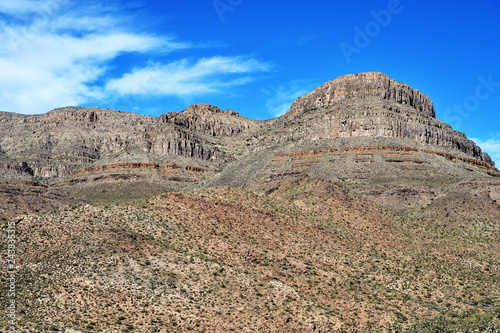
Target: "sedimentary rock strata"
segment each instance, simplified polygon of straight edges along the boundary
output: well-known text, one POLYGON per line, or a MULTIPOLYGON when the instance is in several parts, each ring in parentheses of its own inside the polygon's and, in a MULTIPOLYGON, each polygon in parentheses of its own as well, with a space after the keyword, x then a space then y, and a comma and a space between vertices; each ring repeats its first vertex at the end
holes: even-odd
POLYGON ((376 141, 381 138, 391 138, 409 140, 414 144, 413 148, 424 146, 432 151, 439 151, 475 161, 493 167, 495 163, 479 147, 462 133, 455 131, 448 125, 436 119, 432 101, 422 93, 381 73, 371 72, 343 76, 328 82, 296 100, 284 116, 270 121, 256 121, 241 116, 233 110, 223 110, 215 106, 204 104, 192 105, 182 112, 171 112, 154 117, 107 109, 70 107, 60 108, 41 115, 31 116, 0 112, 0 180, 11 181, 30 181, 34 178, 55 179, 70 176, 75 170, 118 163, 188 164, 198 168, 219 169, 244 156, 295 142, 315 142, 361 138, 373 139, 372 145, 382 145, 376 141))

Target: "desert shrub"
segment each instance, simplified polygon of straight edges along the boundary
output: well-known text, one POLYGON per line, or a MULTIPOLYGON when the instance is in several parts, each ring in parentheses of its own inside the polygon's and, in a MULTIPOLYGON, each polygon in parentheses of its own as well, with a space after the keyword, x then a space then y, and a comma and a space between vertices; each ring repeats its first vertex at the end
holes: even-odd
POLYGON ((437 332, 444 333, 461 333, 484 332, 500 332, 500 307, 496 307, 484 313, 479 314, 471 312, 467 312, 451 319, 441 315, 437 317, 422 320, 415 323, 406 329, 396 329, 395 332, 416 333, 433 333, 437 332))

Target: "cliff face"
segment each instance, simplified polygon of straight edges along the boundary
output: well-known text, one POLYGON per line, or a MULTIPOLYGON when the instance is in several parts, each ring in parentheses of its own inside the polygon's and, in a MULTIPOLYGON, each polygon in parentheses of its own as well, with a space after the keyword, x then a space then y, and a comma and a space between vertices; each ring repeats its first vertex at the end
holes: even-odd
POLYGON ((328 82, 293 102, 289 111, 282 117, 264 122, 241 117, 237 112, 205 104, 190 105, 185 111, 162 114, 158 118, 108 109, 69 107, 57 109, 42 115, 30 116, 0 112, 0 173, 2 180, 26 181, 36 177, 64 177, 79 169, 107 164, 136 162, 168 164, 174 163, 209 169, 219 169, 228 163, 249 153, 260 151, 282 144, 287 145, 296 141, 307 142, 341 139, 343 145, 359 145, 350 138, 367 138, 371 140, 370 145, 381 145, 380 138, 390 138, 412 141, 404 144, 432 150, 438 150, 455 155, 462 154, 493 166, 493 160, 462 133, 455 131, 448 125, 436 119, 432 102, 427 96, 403 83, 391 79, 385 74, 372 72, 343 76, 328 82))
POLYGON ((290 109, 284 116, 285 119, 290 120, 309 110, 327 106, 339 101, 356 98, 365 98, 374 97, 395 102, 412 107, 416 113, 425 117, 435 117, 435 113, 432 102, 429 98, 419 91, 414 89, 403 83, 390 79, 386 74, 375 72, 369 72, 367 73, 353 74, 342 76, 332 81, 328 82, 307 94, 294 101, 290 109))
POLYGON ((229 136, 236 135, 253 126, 256 122, 239 116, 233 111, 223 111, 215 107, 209 106, 199 107, 195 106, 181 113, 176 113, 169 116, 163 115, 157 118, 109 109, 68 107, 54 110, 43 115, 29 116, 6 113, 0 113, 0 174, 9 179, 26 180, 36 177, 64 177, 70 175, 72 171, 94 165, 122 162, 148 161, 164 163, 182 163, 185 158, 190 159, 193 166, 214 168, 223 163, 233 160, 232 149, 227 150, 227 143, 218 137, 225 134, 229 136))
POLYGON ((285 140, 314 140, 359 137, 388 137, 410 139, 418 143, 440 146, 449 149, 455 149, 488 164, 494 165, 489 156, 481 151, 479 147, 462 133, 455 131, 448 125, 436 119, 432 101, 427 96, 403 83, 391 79, 385 74, 373 72, 358 74, 346 75, 326 83, 318 88, 294 101, 290 109, 281 119, 281 123, 286 123, 289 130, 277 135, 272 135, 262 141, 257 149, 262 149, 276 144, 285 140))

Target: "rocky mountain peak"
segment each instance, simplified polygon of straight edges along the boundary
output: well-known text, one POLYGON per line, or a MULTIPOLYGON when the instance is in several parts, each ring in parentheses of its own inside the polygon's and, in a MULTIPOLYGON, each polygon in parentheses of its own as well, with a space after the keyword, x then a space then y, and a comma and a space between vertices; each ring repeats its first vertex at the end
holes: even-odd
POLYGON ((367 72, 365 73, 351 74, 342 76, 326 83, 309 93, 297 99, 292 105, 290 109, 284 116, 285 120, 290 120, 311 109, 327 106, 345 99, 362 98, 378 98, 382 100, 388 100, 392 101, 413 107, 417 115, 435 118, 435 113, 432 101, 425 95, 419 91, 410 87, 404 83, 391 79, 385 74, 378 72, 367 72))
POLYGON ((234 136, 249 129, 256 128, 258 121, 252 120, 241 116, 236 112, 230 109, 224 110, 212 105, 200 103, 191 105, 182 112, 170 112, 159 116, 159 121, 165 123, 172 123, 187 128, 209 134, 213 136, 234 136))
POLYGON ((201 103, 197 104, 193 104, 189 106, 186 110, 182 111, 182 113, 192 113, 200 115, 226 114, 229 115, 238 116, 239 114, 231 109, 223 110, 215 106, 208 104, 201 103))
POLYGON ((463 133, 455 131, 448 125, 436 119, 432 103, 427 96, 403 83, 391 79, 383 73, 370 72, 342 76, 326 83, 295 101, 285 116, 269 121, 260 121, 249 119, 230 109, 226 110, 207 104, 193 104, 181 112, 171 112, 154 117, 128 112, 91 107, 69 107, 59 108, 42 115, 22 115, 0 112, 0 173, 4 180, 28 181, 35 177, 68 177, 74 170, 95 166, 127 162, 191 165, 208 169, 218 169, 237 159, 270 150, 291 153, 319 148, 338 149, 348 147, 375 146, 407 147, 448 154, 443 156, 471 159, 493 167, 495 162, 463 133))

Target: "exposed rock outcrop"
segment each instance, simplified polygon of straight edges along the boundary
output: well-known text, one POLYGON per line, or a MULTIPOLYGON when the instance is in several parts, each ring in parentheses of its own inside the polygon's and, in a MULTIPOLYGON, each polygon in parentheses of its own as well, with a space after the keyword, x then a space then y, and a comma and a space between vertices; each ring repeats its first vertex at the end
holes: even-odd
POLYGON ((288 140, 314 140, 359 137, 389 137, 411 139, 418 143, 440 146, 449 149, 455 149, 490 165, 494 166, 494 161, 472 141, 468 139, 463 133, 455 131, 448 125, 436 119, 432 101, 427 96, 403 83, 391 79, 385 74, 373 72, 342 76, 319 87, 294 101, 290 109, 280 120, 282 125, 286 123, 288 130, 268 137, 258 144, 256 149, 260 150, 288 140))
MULTIPOLYGON (((137 162, 167 164, 175 163, 200 168, 217 169, 249 153, 255 153, 281 144, 285 145, 296 141, 309 142, 340 139, 349 141, 353 138, 368 138, 373 141, 368 145, 386 145, 378 139, 391 138, 412 141, 408 143, 389 142, 393 145, 406 145, 446 153, 476 160, 494 167, 492 159, 462 133, 455 131, 448 125, 436 119, 432 101, 427 96, 403 83, 391 79, 383 73, 372 72, 343 76, 328 82, 296 100, 284 116, 270 121, 256 121, 241 116, 233 110, 224 110, 208 104, 195 104, 180 112, 171 112, 155 117, 107 109, 74 107, 59 108, 42 115, 21 115, 0 111, 0 181, 29 181, 35 178, 54 178, 70 176, 74 170, 108 164, 137 162)), ((354 141, 349 145, 359 145, 354 141)))
POLYGON ((435 113, 432 102, 429 98, 419 91, 414 89, 403 83, 390 79, 386 74, 375 72, 367 72, 369 73, 351 74, 342 76, 332 81, 326 83, 309 93, 301 97, 294 101, 290 109, 284 116, 285 119, 290 120, 311 109, 323 107, 330 105, 335 102, 348 99, 375 97, 396 102, 401 104, 410 106, 415 109, 415 113, 427 117, 435 117, 435 113))
POLYGON ((247 130, 257 128, 257 121, 242 117, 236 112, 230 109, 226 110, 222 110, 214 106, 206 104, 195 104, 190 106, 185 110, 181 112, 171 112, 160 115, 159 120, 162 122, 171 123, 194 130, 209 134, 213 136, 236 136, 247 130))
POLYGON ((182 169, 190 171, 201 172, 205 172, 206 170, 202 168, 193 167, 189 166, 182 166, 174 164, 166 165, 160 165, 156 163, 118 163, 116 164, 104 165, 97 167, 91 167, 74 171, 73 175, 89 172, 98 172, 104 170, 111 170, 117 168, 148 169, 158 169, 162 168, 167 169, 182 169))
MULTIPOLYGON (((355 151, 360 152, 371 152, 365 155, 370 155, 378 153, 380 151, 390 150, 395 151, 422 152, 428 154, 433 154, 441 156, 451 161, 457 161, 462 162, 488 170, 492 170, 498 173, 499 171, 488 163, 479 161, 475 159, 464 158, 445 153, 434 151, 409 147, 399 146, 361 146, 359 147, 345 147, 338 150, 333 148, 329 149, 321 149, 304 151, 293 153, 288 153, 274 154, 275 157, 294 157, 306 155, 311 155, 327 153, 355 151)), ((399 162, 399 160, 391 160, 394 161, 399 162)))
POLYGON ((70 107, 57 109, 42 115, 31 116, 6 113, 0 113, 0 148, 0 179, 25 181, 35 177, 66 177, 75 170, 93 165, 106 164, 115 162, 148 161, 163 163, 184 162, 178 158, 191 158, 193 166, 213 167, 232 160, 231 152, 224 152, 225 143, 218 140, 207 140, 206 135, 219 136, 223 133, 235 135, 256 122, 239 116, 232 110, 223 111, 213 106, 193 106, 185 112, 176 114, 177 123, 165 121, 165 117, 156 118, 137 114, 106 109, 70 107), (211 113, 221 113, 210 118, 211 113), (233 117, 238 120, 232 122, 233 117))

